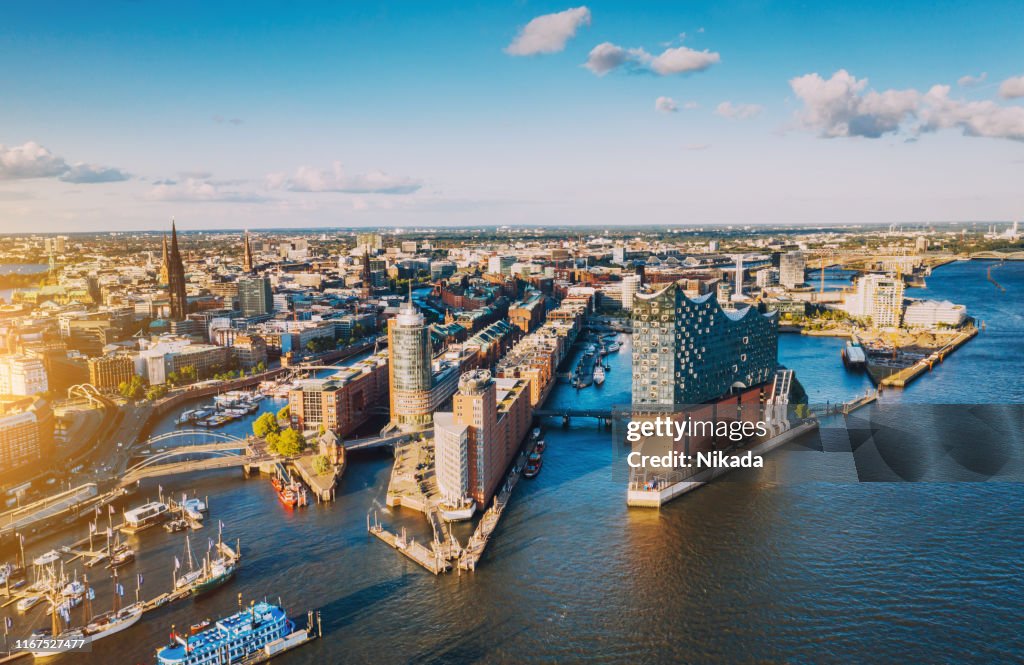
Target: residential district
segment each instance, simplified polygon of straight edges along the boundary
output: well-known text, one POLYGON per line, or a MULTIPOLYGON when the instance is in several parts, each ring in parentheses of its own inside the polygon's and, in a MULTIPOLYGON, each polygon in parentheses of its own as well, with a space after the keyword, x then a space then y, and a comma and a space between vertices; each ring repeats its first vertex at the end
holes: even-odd
MULTIPOLYGON (((628 444, 689 454, 762 454, 806 432, 831 413, 849 413, 887 389, 903 389, 985 328, 961 304, 907 296, 945 262, 1024 259, 1017 224, 892 226, 567 229, 513 228, 498 229, 182 231, 171 221, 164 232, 8 235, 0 243, 0 499, 0 547, 8 561, 0 570, 0 591, 25 614, 47 599, 52 625, 34 638, 99 638, 129 627, 145 613, 187 595, 213 591, 241 566, 243 546, 220 536, 202 565, 175 565, 175 588, 152 599, 71 620, 71 611, 93 595, 69 570, 103 563, 113 572, 130 565, 136 552, 120 538, 159 524, 169 532, 199 529, 209 506, 197 497, 134 499, 140 485, 176 475, 230 469, 268 478, 288 509, 332 501, 350 458, 366 450, 391 450, 395 460, 386 487, 386 506, 420 512, 433 537, 419 542, 375 513, 366 516, 368 534, 436 575, 474 571, 520 479, 542 478, 545 443, 541 419, 593 419, 615 440, 618 422, 683 413, 700 420, 759 422, 758 435, 739 442, 712 433, 628 444), (827 335, 847 338, 835 371, 867 371, 877 390, 847 404, 810 405, 798 376, 778 362, 779 334, 827 335), (607 378, 607 357, 623 349, 632 354, 632 402, 596 410, 552 407, 546 403, 556 383, 597 391, 607 378), (88 521, 89 536, 29 557, 25 548, 88 521), (475 520, 470 537, 459 540, 451 523, 475 520), (262 406, 267 398, 287 401, 281 409, 262 406), (157 431, 168 416, 177 427, 157 431)), ((196 648, 218 658, 234 633, 261 630, 265 658, 318 636, 318 615, 310 612, 304 629, 292 632, 281 608, 264 603, 262 623, 247 611, 223 620, 200 640, 162 649, 161 662, 194 662, 196 648)), ((716 470, 631 469, 622 493, 631 507, 657 507, 715 478, 716 470)), ((30 645, 18 653, 48 654, 30 645)))

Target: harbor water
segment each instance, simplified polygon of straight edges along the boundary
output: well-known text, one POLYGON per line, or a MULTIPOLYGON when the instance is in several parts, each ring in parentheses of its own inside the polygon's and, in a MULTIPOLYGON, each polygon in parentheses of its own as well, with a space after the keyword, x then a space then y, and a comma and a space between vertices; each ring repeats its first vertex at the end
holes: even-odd
MULTIPOLYGON (((522 480, 476 572, 435 577, 366 534, 366 519, 373 511, 392 529, 427 538, 429 529, 419 513, 384 508, 391 456, 380 452, 352 455, 333 504, 290 510, 281 507, 268 480, 228 471, 162 479, 163 491, 208 496, 212 509, 205 528, 191 535, 192 546, 201 557, 221 520, 228 540, 241 539, 243 562, 234 581, 205 598, 180 602, 151 612, 133 628, 95 644, 92 652, 51 661, 100 664, 150 663, 172 629, 234 612, 239 598, 280 600, 292 615, 301 618, 309 607, 321 609, 325 638, 279 658, 281 663, 642 662, 949 662, 971 660, 1018 662, 1024 649, 1018 621, 1024 614, 1024 592, 1019 557, 1024 545, 1024 491, 1012 482, 858 482, 852 455, 823 452, 812 445, 777 451, 763 470, 713 484, 657 510, 626 508, 623 483, 614 476, 610 434, 591 419, 575 419, 567 428, 554 418, 545 423, 547 447, 542 473, 534 480, 522 480)), ((1024 349, 1024 263, 1008 263, 997 270, 1004 294, 985 279, 986 263, 956 263, 936 270, 919 296, 957 301, 986 323, 985 331, 903 392, 887 392, 877 410, 904 403, 1024 403, 1019 360, 1024 349)), ((780 337, 780 361, 796 371, 813 402, 844 401, 871 387, 865 375, 845 371, 839 356, 843 340, 786 334, 780 337)), ((122 572, 128 594, 134 595, 134 574, 144 572, 143 598, 169 589, 173 557, 183 557, 184 536, 155 529, 130 537, 140 551, 137 563, 122 572)), ((605 384, 578 390, 561 383, 552 394, 548 406, 603 407, 630 402, 630 346, 627 338, 621 351, 607 357, 610 367, 605 384)), ((15 636, 49 622, 41 608, 16 620, 15 636)), ((156 495, 158 481, 146 481, 134 502, 156 495)), ((109 582, 97 583, 99 609, 110 602, 109 582)), ((934 421, 912 425, 941 433, 947 424, 937 414, 934 421)), ((230 424, 226 432, 245 433, 247 421, 230 424)), ((51 546, 40 542, 29 556, 51 546)), ((281 407, 265 400, 262 409, 281 407)))

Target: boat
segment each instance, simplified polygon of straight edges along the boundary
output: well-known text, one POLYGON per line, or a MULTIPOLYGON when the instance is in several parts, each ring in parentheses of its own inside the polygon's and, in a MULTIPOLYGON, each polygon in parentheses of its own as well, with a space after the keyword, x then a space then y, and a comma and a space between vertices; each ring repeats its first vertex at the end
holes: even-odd
POLYGON ((438 508, 443 519, 449 522, 470 520, 475 513, 476 509, 476 501, 467 498, 461 504, 457 504, 442 502, 438 504, 438 508))
POLYGON ((863 369, 866 365, 866 357, 864 349, 860 344, 854 341, 848 341, 841 353, 844 364, 848 369, 863 369))
POLYGON ((168 522, 163 525, 164 530, 170 533, 174 533, 183 531, 189 528, 189 524, 187 520, 183 519, 175 519, 168 522))
POLYGON ((540 453, 535 451, 529 455, 523 471, 523 476, 528 479, 535 478, 539 473, 541 469, 543 461, 540 453))
POLYGON ((598 386, 602 385, 604 383, 606 376, 605 370, 601 365, 597 365, 594 370, 593 379, 595 384, 598 386))
POLYGON ((62 595, 66 598, 75 598, 80 599, 85 595, 86 589, 85 584, 76 579, 67 584, 62 591, 62 595))
POLYGON ((291 485, 280 487, 277 492, 277 496, 282 504, 289 508, 297 507, 299 498, 297 493, 291 485))
POLYGON ((534 427, 531 433, 531 436, 535 439, 539 438, 541 434, 542 433, 540 428, 538 427, 534 427))
POLYGON ((167 516, 169 508, 165 503, 157 501, 147 503, 137 508, 128 511, 124 513, 124 519, 125 523, 123 529, 129 533, 136 533, 149 528, 164 521, 167 516))
POLYGON ((194 596, 202 595, 210 592, 225 584, 233 578, 237 568, 237 560, 222 557, 211 562, 209 560, 207 567, 208 573, 191 584, 191 594, 194 596))
POLYGON ((620 350, 621 346, 617 341, 612 341, 607 347, 607 353, 614 353, 620 350))
POLYGON ((211 623, 212 623, 210 619, 205 619, 190 626, 190 634, 194 635, 195 634, 209 627, 211 623))
POLYGON ((16 610, 20 613, 25 613, 43 601, 43 597, 38 595, 30 595, 19 600, 16 605, 16 610))
POLYGON ((537 441, 534 450, 538 453, 543 453, 546 447, 545 439, 541 439, 537 441))
POLYGON ((60 560, 60 553, 55 550, 51 550, 33 559, 33 564, 36 566, 47 566, 60 560))
POLYGON ((194 520, 198 521, 202 521, 203 515, 207 510, 207 506, 202 500, 197 498, 187 499, 183 497, 183 499, 180 505, 185 515, 194 520))
MULTIPOLYGON (((280 640, 291 639, 295 630, 295 624, 288 617, 283 608, 263 601, 254 603, 248 608, 217 621, 211 626, 192 635, 182 635, 172 631, 170 643, 157 651, 157 664, 162 665, 213 665, 217 663, 243 661, 260 652, 268 655, 272 652, 268 646, 280 640)), ((306 636, 304 630, 299 635, 306 636)))
POLYGON ((132 563, 135 559, 135 550, 127 546, 122 546, 113 553, 106 567, 112 569, 116 569, 132 563))

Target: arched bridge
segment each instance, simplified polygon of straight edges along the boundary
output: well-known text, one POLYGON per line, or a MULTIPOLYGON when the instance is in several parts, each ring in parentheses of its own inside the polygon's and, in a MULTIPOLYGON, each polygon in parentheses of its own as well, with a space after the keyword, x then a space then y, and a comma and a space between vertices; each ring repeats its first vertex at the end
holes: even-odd
POLYGON ((144 445, 152 447, 165 443, 171 446, 148 455, 139 462, 127 468, 121 478, 120 485, 126 486, 146 478, 235 467, 245 467, 270 457, 256 443, 227 434, 202 430, 178 430, 150 438, 144 445), (183 439, 190 442, 174 445, 183 439))

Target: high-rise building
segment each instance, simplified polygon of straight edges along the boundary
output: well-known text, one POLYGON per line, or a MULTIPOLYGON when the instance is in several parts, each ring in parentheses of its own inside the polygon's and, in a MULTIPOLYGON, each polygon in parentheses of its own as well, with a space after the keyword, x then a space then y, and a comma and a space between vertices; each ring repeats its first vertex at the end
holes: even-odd
POLYGON ((273 311, 273 294, 269 278, 263 277, 254 277, 238 280, 238 294, 241 311, 245 317, 254 317, 265 316, 273 311))
POLYGON ((903 280, 895 277, 871 273, 858 278, 854 292, 848 295, 844 302, 844 309, 852 317, 871 317, 872 325, 879 328, 896 327, 901 324, 903 315, 904 284, 903 280))
POLYGON ((622 289, 621 295, 622 309, 629 311, 633 310, 634 298, 639 291, 641 286, 641 276, 637 274, 632 274, 623 276, 621 285, 622 289))
POLYGON ((181 321, 185 319, 188 313, 188 308, 184 269, 179 249, 175 223, 172 219, 172 230, 170 246, 167 257, 167 281, 170 299, 170 318, 175 321, 181 321))
POLYGON ((778 331, 776 313, 762 314, 753 307, 725 312, 711 294, 695 299, 688 298, 676 283, 655 294, 635 296, 632 318, 634 331, 632 392, 634 406, 698 404, 718 399, 735 391, 762 384, 772 379, 777 368, 778 331))
POLYGON ((439 489, 448 507, 461 507, 470 499, 478 506, 486 506, 497 490, 508 466, 515 457, 531 421, 529 381, 521 379, 494 379, 488 370, 472 370, 460 376, 458 392, 452 398, 453 412, 437 412, 434 421, 435 467, 439 489))
POLYGON ((37 397, 0 397, 0 472, 6 472, 40 460, 48 459, 52 455, 54 423, 52 410, 47 400, 37 397))
POLYGON ((735 297, 740 298, 744 295, 743 288, 744 275, 743 258, 744 258, 742 254, 738 254, 735 256, 736 262, 735 287, 734 292, 735 297))
POLYGON ((375 252, 383 248, 383 237, 378 233, 368 233, 358 233, 356 237, 356 246, 364 248, 365 251, 375 252))
POLYGON ((428 329, 424 316, 413 303, 410 295, 410 300, 402 305, 397 316, 389 321, 388 333, 390 406, 391 422, 396 425, 420 425, 429 423, 432 415, 429 409, 430 393, 432 386, 432 357, 428 329))
POLYGON ((511 275, 512 267, 516 262, 516 256, 496 256, 488 258, 488 268, 487 272, 491 274, 511 275))
POLYGON ((794 288, 804 283, 805 279, 805 274, 806 262, 804 254, 799 251, 791 251, 780 256, 779 282, 782 286, 788 289, 794 288))

